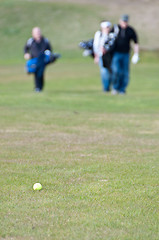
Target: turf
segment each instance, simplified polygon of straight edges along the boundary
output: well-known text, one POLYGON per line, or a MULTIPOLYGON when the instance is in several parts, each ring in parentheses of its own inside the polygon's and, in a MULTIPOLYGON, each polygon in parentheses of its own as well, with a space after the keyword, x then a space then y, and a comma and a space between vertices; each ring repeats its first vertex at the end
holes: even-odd
POLYGON ((45 92, 37 94, 32 91, 33 86, 32 77, 24 74, 22 65, 4 66, 1 70, 1 83, 0 106, 1 116, 0 120, 1 134, 0 156, 1 164, 1 198, 0 215, 1 219, 0 234, 1 238, 10 239, 148 239, 158 239, 158 179, 159 139, 158 102, 159 98, 158 91, 158 76, 159 72, 157 63, 141 62, 131 70, 131 82, 126 96, 114 96, 104 94, 101 90, 98 68, 94 66, 91 59, 80 59, 68 63, 61 59, 61 60, 47 69, 45 92), (33 192, 32 185, 36 182, 41 182, 43 189, 39 192, 33 192))
MULTIPOLYGON (((140 53, 140 63, 131 67, 131 76, 127 94, 123 96, 114 96, 102 93, 98 67, 94 65, 91 58, 82 58, 80 49, 76 49, 72 42, 69 48, 60 48, 60 43, 55 39, 55 46, 62 51, 63 57, 56 63, 48 67, 46 71, 46 85, 43 93, 34 93, 32 76, 27 75, 24 70, 24 62, 21 55, 21 50, 15 40, 16 48, 10 47, 6 48, 7 53, 12 55, 10 59, 6 56, 2 47, 0 74, 0 171, 0 187, 1 191, 0 198, 0 239, 28 240, 33 239, 84 240, 101 240, 105 239, 118 240, 155 240, 159 239, 158 223, 159 219, 158 210, 158 184, 159 178, 158 173, 159 147, 159 116, 158 53, 140 53), (39 182, 44 186, 40 192, 33 191, 32 187, 35 182, 39 182)), ((26 3, 17 6, 13 1, 2 2, 7 14, 7 6, 11 9, 11 2, 13 9, 20 9, 27 12, 26 3)), ((21 47, 28 30, 24 30, 24 37, 21 31, 21 47)), ((66 13, 70 13, 70 5, 65 4, 66 13)), ((6 35, 3 32, 2 37, 5 45, 4 39, 6 35)), ((79 13, 82 7, 78 6, 79 13)), ((25 21, 20 22, 24 26, 25 21)), ((78 43, 78 35, 75 38, 78 43)), ((86 31, 88 37, 90 32, 86 31)), ((14 37, 10 36, 14 41, 14 37)))

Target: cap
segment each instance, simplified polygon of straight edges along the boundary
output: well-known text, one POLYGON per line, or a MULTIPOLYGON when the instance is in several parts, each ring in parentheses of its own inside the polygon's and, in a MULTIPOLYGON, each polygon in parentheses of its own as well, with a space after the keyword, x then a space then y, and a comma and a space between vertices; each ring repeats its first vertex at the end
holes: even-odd
POLYGON ((128 22, 129 20, 129 16, 126 14, 125 14, 121 16, 121 20, 125 22, 128 22))
POLYGON ((100 25, 102 29, 103 28, 111 27, 111 23, 108 21, 103 21, 103 23, 102 21, 100 25))

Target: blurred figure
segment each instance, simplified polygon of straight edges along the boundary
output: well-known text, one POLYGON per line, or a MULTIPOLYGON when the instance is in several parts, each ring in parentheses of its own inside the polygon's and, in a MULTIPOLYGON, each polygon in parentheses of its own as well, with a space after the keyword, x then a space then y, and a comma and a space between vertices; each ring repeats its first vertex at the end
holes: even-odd
POLYGON ((120 94, 124 94, 126 93, 126 89, 128 85, 129 81, 129 66, 130 48, 130 44, 132 40, 134 43, 134 54, 132 58, 132 63, 135 64, 138 62, 139 58, 139 51, 138 38, 136 32, 132 27, 128 25, 129 17, 128 15, 122 15, 120 19, 118 27, 119 27, 119 30, 115 45, 112 62, 112 82, 113 86, 112 93, 114 95, 118 93, 120 94))
POLYGON ((103 56, 106 52, 104 47, 105 41, 106 43, 109 37, 110 27, 111 27, 111 23, 107 21, 102 21, 100 25, 101 30, 96 32, 94 38, 93 46, 94 58, 94 63, 99 65, 101 78, 103 89, 103 91, 107 92, 110 91, 111 76, 111 72, 110 72, 109 68, 105 67, 103 64, 103 56))
POLYGON ((35 91, 38 92, 42 91, 42 90, 44 86, 44 77, 45 63, 45 59, 44 52, 47 50, 51 52, 52 50, 52 48, 47 38, 44 38, 41 33, 41 31, 39 27, 34 27, 32 30, 32 38, 29 39, 26 44, 24 48, 24 56, 25 60, 34 59, 35 59, 35 71, 33 71, 34 75, 35 87, 35 91))

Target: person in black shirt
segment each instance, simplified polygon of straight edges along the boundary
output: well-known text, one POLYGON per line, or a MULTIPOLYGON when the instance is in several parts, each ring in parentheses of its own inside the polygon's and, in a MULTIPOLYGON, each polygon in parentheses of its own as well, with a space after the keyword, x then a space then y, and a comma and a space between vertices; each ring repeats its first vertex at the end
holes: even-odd
POLYGON ((131 45, 130 45, 132 40, 134 43, 134 54, 132 58, 132 63, 136 64, 138 62, 139 58, 139 52, 138 37, 135 30, 130 26, 128 24, 129 16, 124 14, 121 18, 118 26, 119 30, 117 38, 115 43, 114 50, 114 51, 111 68, 112 66, 112 94, 114 95, 118 93, 120 94, 124 94, 126 93, 126 89, 128 85, 129 81, 129 62, 131 45))
POLYGON ((35 86, 35 91, 38 92, 42 91, 42 90, 44 86, 44 72, 45 68, 44 57, 44 52, 47 50, 52 51, 52 48, 47 38, 44 38, 41 33, 41 31, 39 27, 34 27, 32 30, 32 38, 29 39, 24 47, 24 58, 27 60, 35 58, 39 59, 38 60, 36 66, 36 70, 34 74, 35 86))

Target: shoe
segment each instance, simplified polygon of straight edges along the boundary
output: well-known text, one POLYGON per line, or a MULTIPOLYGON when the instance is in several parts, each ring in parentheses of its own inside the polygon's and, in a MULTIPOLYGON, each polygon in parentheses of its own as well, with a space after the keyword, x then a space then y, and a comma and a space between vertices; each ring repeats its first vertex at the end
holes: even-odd
POLYGON ((117 95, 118 93, 118 91, 114 89, 112 89, 111 94, 113 95, 117 95))
POLYGON ((35 88, 35 92, 40 92, 41 91, 40 88, 35 88))
POLYGON ((109 93, 111 91, 109 90, 103 90, 104 93, 109 93))
POLYGON ((120 95, 125 95, 125 92, 119 92, 120 95))

